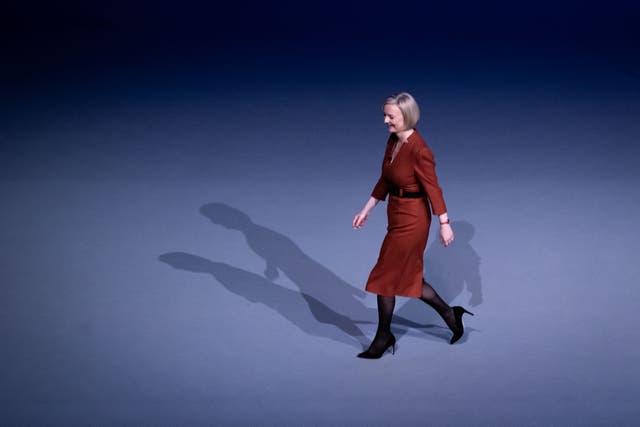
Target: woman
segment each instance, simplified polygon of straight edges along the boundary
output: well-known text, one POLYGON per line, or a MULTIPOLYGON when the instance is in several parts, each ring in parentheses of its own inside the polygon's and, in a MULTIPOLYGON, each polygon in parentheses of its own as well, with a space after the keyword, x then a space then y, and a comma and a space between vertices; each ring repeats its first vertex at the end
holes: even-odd
POLYGON ((368 279, 365 290, 377 294, 379 322, 375 338, 368 349, 357 356, 363 358, 379 358, 390 346, 395 353, 395 338, 390 328, 396 296, 417 297, 435 309, 454 333, 449 343, 454 343, 463 336, 462 317, 464 313, 472 314, 462 307, 449 307, 423 278, 423 256, 427 241, 432 212, 439 217, 441 242, 446 247, 455 239, 447 213, 441 190, 436 176, 433 153, 415 128, 419 115, 419 108, 413 97, 406 92, 388 97, 383 105, 384 121, 391 134, 387 142, 381 176, 371 193, 371 197, 353 221, 353 227, 358 229, 363 226, 372 208, 389 195, 387 210, 388 220, 387 234, 383 242, 377 262, 368 279))

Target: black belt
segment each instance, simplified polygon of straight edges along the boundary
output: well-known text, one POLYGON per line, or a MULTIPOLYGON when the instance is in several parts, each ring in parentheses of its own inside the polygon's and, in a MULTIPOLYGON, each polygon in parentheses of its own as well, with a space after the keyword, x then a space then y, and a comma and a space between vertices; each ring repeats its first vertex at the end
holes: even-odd
POLYGON ((417 192, 408 192, 398 188, 392 188, 389 190, 389 194, 399 197, 404 198, 420 198, 424 197, 424 192, 421 191, 417 192))

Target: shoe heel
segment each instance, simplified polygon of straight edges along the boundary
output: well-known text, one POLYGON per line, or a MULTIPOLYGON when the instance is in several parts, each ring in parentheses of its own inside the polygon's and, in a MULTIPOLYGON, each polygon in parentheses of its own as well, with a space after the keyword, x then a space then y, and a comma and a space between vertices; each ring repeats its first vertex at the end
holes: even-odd
POLYGON ((375 353, 371 350, 371 346, 365 351, 356 356, 360 358, 371 359, 377 359, 381 358, 384 353, 391 347, 392 349, 392 354, 395 354, 395 347, 396 341, 395 336, 391 335, 387 341, 384 348, 382 349, 380 353, 375 353))
POLYGON ((463 336, 464 332, 464 327, 462 317, 463 319, 464 312, 473 316, 474 314, 470 312, 463 307, 459 306, 453 307, 456 324, 456 330, 454 330, 454 334, 450 340, 450 344, 453 344, 459 340, 463 336))

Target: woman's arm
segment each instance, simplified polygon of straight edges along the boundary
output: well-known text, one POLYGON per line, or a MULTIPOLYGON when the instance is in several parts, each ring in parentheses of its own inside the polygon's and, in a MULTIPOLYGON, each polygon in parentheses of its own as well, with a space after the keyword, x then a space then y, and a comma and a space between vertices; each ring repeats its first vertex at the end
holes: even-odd
MULTIPOLYGON (((361 211, 357 214, 355 216, 352 224, 354 228, 361 228, 364 224, 370 211, 381 201, 385 200, 389 191, 389 185, 386 181, 382 172, 372 191, 371 196, 361 211)), ((381 168, 383 170, 386 159, 390 152, 392 139, 390 135, 387 143, 384 156, 382 161, 381 168)))
POLYGON ((414 172, 421 186, 427 194, 433 214, 438 216, 445 215, 445 218, 440 222, 443 222, 447 219, 446 214, 447 211, 443 196, 442 190, 439 184, 435 169, 435 162, 433 152, 426 146, 419 149, 416 156, 416 162, 414 168, 414 172))
POLYGON ((440 230, 440 234, 441 242, 445 247, 452 243, 454 239, 454 235, 447 213, 439 214, 440 230))
POLYGON ((415 173, 421 185, 427 193, 433 213, 439 217, 440 227, 440 239, 442 244, 446 247, 453 241, 454 237, 453 231, 448 216, 445 203, 435 170, 435 161, 432 151, 427 147, 425 147, 418 152, 415 173))
POLYGON ((352 224, 353 228, 361 228, 364 224, 370 212, 370 211, 381 201, 371 196, 366 203, 363 209, 357 214, 355 216, 352 224))

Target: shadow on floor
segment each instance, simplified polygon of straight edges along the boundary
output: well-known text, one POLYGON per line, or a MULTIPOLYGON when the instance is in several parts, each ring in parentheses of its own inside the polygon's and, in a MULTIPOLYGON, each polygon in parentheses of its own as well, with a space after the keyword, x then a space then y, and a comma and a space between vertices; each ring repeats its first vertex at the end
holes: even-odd
MULTIPOLYGON (((374 328, 377 323, 377 310, 368 307, 362 302, 367 292, 352 286, 303 252, 292 240, 280 233, 255 223, 244 212, 223 203, 210 203, 200 207, 200 212, 214 223, 243 233, 250 249, 265 260, 264 277, 251 272, 185 252, 170 252, 159 256, 159 260, 177 269, 198 273, 210 274, 228 290, 254 303, 261 303, 279 313, 301 330, 311 335, 323 337, 358 348, 367 348, 370 341, 359 326, 367 324, 374 328), (273 282, 281 273, 286 275, 300 290, 294 291, 273 282)), ((470 280, 478 269, 479 258, 468 243, 473 233, 473 228, 469 223, 458 222, 459 232, 454 221, 459 250, 453 245, 446 249, 446 258, 432 246, 427 256, 429 260, 432 252, 439 268, 435 270, 445 278, 441 294, 445 300, 460 293, 464 282, 476 292, 476 302, 481 302, 479 273, 476 280, 470 280), (468 261, 478 259, 474 268, 468 261), (461 261, 460 256, 465 256, 467 263, 461 261), (460 274, 449 273, 453 269, 460 274), (468 268, 459 267, 468 264, 468 268)), ((444 324, 434 312, 419 300, 410 301, 399 309, 394 316, 393 330, 399 337, 408 334, 422 337, 426 335, 447 343, 451 333, 448 328, 436 324, 444 324)))

